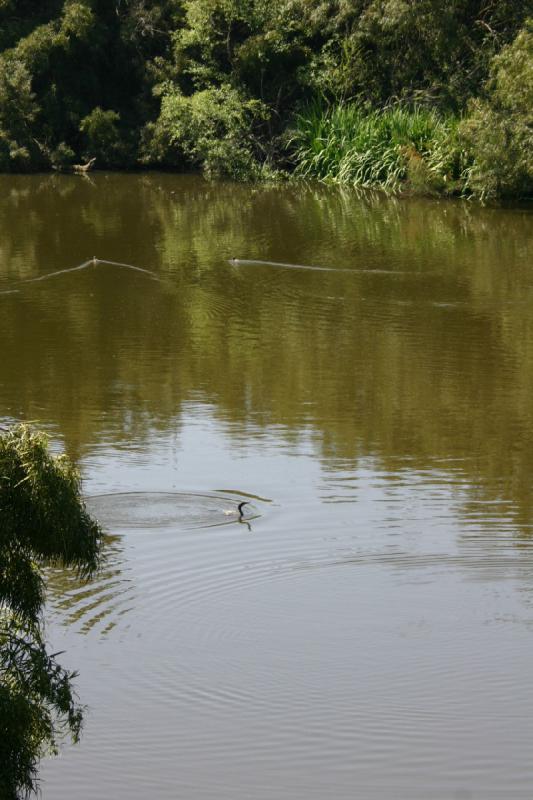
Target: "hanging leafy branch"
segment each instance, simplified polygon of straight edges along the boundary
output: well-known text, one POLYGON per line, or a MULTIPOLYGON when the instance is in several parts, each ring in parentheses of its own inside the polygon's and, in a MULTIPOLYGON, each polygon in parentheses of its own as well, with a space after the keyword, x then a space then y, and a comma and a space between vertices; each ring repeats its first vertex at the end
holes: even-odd
POLYGON ((98 567, 101 538, 100 526, 88 515, 81 498, 79 474, 66 457, 50 455, 46 437, 22 425, 0 434, 0 796, 4 800, 15 800, 36 790, 38 761, 47 752, 56 752, 59 739, 68 732, 76 742, 81 729, 83 709, 77 700, 71 683, 77 674, 63 669, 56 660, 57 654, 49 654, 43 637, 42 616, 44 589, 41 566, 51 563, 76 568, 81 575, 88 576, 98 567))

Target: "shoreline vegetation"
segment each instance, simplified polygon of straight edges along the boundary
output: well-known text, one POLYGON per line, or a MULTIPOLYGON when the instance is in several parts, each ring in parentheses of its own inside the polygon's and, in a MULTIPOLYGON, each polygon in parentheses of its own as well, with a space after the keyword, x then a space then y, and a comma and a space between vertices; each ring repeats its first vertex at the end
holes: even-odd
POLYGON ((28 0, 1 0, 0 5, 0 172, 77 171, 76 165, 92 162, 99 169, 133 169, 154 168, 202 172, 206 177, 250 181, 308 178, 389 191, 498 200, 533 198, 533 0, 464 0, 455 4, 431 0, 355 0, 268 0, 46 0, 36 6, 28 0))

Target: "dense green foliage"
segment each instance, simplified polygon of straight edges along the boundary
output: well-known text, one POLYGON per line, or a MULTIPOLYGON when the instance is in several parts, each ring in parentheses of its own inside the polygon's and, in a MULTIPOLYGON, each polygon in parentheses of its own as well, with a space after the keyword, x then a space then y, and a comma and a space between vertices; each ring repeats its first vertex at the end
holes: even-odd
POLYGON ((531 103, 518 96, 517 84, 531 87, 531 25, 533 0, 460 0, 452 3, 439 0, 105 0, 47 0, 37 4, 19 0, 0 0, 0 169, 4 171, 57 167, 94 157, 99 167, 154 166, 203 170, 209 175, 251 178, 299 165, 300 172, 325 176, 310 169, 319 139, 302 137, 302 129, 316 124, 317 104, 324 110, 321 125, 328 130, 323 160, 329 162, 335 142, 333 128, 343 131, 339 169, 327 176, 354 181, 361 167, 346 169, 347 161, 365 161, 363 184, 376 172, 379 185, 405 181, 416 189, 426 174, 429 188, 490 194, 531 194, 531 103), (393 117, 380 111, 392 105, 413 113, 411 125, 416 132, 424 112, 436 139, 419 152, 416 136, 385 142, 382 129, 393 117), (367 164, 370 129, 382 143, 375 165, 367 164), (495 157, 503 141, 510 142, 513 155, 505 169, 495 157), (359 143, 365 114, 369 115, 366 134, 349 159, 343 137, 359 143), (453 117, 465 117, 459 142, 453 117), (405 149, 402 156, 390 150, 397 144, 405 149), (383 160, 391 164, 383 181, 383 160))
POLYGON ((82 574, 88 574, 97 567, 101 531, 87 513, 80 499, 79 475, 64 457, 54 457, 49 454, 45 437, 20 426, 0 434, 0 793, 0 797, 11 800, 35 790, 38 760, 44 753, 56 750, 58 736, 68 731, 77 740, 82 722, 82 709, 76 700, 72 686, 75 673, 66 672, 46 650, 41 621, 44 592, 40 566, 53 562, 77 568, 82 574))
POLYGON ((533 196, 533 20, 530 20, 513 42, 494 58, 486 95, 471 102, 468 116, 462 124, 462 134, 468 148, 474 156, 469 180, 471 188, 478 193, 490 196, 533 196))
POLYGON ((297 174, 367 187, 378 186, 395 190, 406 183, 415 190, 453 192, 460 188, 467 157, 458 139, 456 118, 443 118, 434 111, 416 107, 410 111, 397 107, 375 111, 354 104, 331 107, 311 106, 298 118, 294 141, 296 148, 297 174))

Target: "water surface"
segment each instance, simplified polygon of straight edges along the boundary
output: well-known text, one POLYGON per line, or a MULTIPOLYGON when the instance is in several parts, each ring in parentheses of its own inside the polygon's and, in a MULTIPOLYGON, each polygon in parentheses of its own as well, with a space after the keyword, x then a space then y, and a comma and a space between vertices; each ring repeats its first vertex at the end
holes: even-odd
POLYGON ((85 492, 108 530, 104 568, 88 585, 61 571, 49 572, 48 636, 66 665, 79 670, 78 691, 89 708, 81 744, 42 764, 43 800, 142 799, 247 800, 349 798, 530 798, 533 790, 533 694, 530 689, 533 654, 533 307, 532 210, 485 209, 462 203, 397 199, 320 187, 255 187, 207 184, 196 178, 161 175, 126 176, 98 174, 94 176, 0 177, 0 342, 0 417, 36 421, 82 468, 85 492), (244 520, 234 512, 242 499, 251 502, 244 520), (133 265, 147 273, 103 262, 133 265))

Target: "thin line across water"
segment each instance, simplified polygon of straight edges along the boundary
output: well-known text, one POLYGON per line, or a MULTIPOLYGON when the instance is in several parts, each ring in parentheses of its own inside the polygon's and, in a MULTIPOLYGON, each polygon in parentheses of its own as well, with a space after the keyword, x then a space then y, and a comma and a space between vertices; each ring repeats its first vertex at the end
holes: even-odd
POLYGON ((425 275, 428 273, 411 270, 405 271, 379 269, 357 268, 342 268, 311 265, 296 264, 292 263, 253 259, 246 259, 230 258, 228 264, 235 266, 270 266, 276 268, 328 272, 339 272, 357 274, 362 274, 403 275, 425 275))
POLYGON ((36 277, 18 281, 14 284, 14 288, 0 291, 0 294, 8 294, 20 291, 19 287, 32 283, 40 282, 63 275, 84 270, 101 264, 106 264, 126 269, 148 275, 152 279, 161 282, 161 278, 154 272, 150 270, 133 265, 121 262, 117 262, 94 257, 74 267, 59 270, 36 277))

